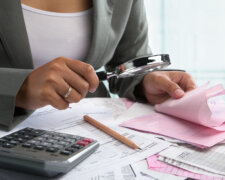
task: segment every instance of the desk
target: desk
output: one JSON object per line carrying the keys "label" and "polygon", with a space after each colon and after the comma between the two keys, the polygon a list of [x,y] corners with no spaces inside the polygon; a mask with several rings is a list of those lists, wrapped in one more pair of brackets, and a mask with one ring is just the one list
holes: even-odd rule
{"label": "desk", "polygon": [[[155,138],[153,135],[134,131],[117,126],[119,125],[122,121],[131,118],[126,114],[127,108],[133,104],[123,99],[94,98],[82,100],[79,104],[72,104],[67,110],[59,111],[49,106],[40,109],[36,111],[27,119],[16,127],[13,131],[26,127],[30,127],[74,134],[79,134],[96,139],[102,144],[108,144],[108,146],[100,146],[103,148],[105,147],[108,151],[100,149],[106,158],[102,158],[100,163],[96,163],[94,167],[90,165],[94,162],[95,155],[93,155],[72,170],[67,174],[51,179],[58,179],[62,180],[71,179],[97,179],[101,180],[103,176],[117,179],[125,179],[123,175],[135,180],[142,179],[185,179],[183,178],[160,173],[149,170],[144,159],[168,147],[169,143]],[[98,130],[94,127],[86,123],[82,123],[82,118],[84,114],[88,114],[116,129],[119,132],[125,133],[142,143],[143,148],[143,152],[136,152],[122,144],[121,144],[104,133]],[[0,169],[0,175],[1,179],[30,179],[34,180],[45,179],[50,179],[29,174],[18,172],[2,169]],[[146,109],[142,108],[142,111],[136,112],[137,116],[143,114],[145,110],[149,112],[150,106],[146,106]],[[0,131],[0,136],[6,135],[6,132]],[[114,159],[113,157],[110,153],[114,153]],[[118,152],[116,148],[120,148]],[[123,173],[120,173],[122,169]]]}

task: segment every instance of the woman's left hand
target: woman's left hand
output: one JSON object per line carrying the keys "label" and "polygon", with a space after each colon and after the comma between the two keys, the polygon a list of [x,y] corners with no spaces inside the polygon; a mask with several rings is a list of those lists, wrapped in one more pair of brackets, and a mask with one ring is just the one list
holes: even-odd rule
{"label": "woman's left hand", "polygon": [[184,96],[184,92],[192,90],[196,88],[196,85],[191,75],[185,72],[181,71],[157,71],[149,73],[145,76],[142,82],[142,86],[143,88],[144,94],[149,103],[154,104],[158,104],[163,102],[171,97],[172,97],[176,99],[180,98]]}

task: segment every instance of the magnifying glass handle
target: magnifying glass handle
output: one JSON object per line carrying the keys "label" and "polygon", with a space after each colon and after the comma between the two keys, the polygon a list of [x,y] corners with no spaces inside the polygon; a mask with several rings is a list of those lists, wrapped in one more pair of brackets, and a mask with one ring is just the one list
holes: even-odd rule
{"label": "magnifying glass handle", "polygon": [[107,74],[105,71],[101,71],[96,73],[99,79],[99,81],[103,81],[108,79]]}
{"label": "magnifying glass handle", "polygon": [[112,77],[118,77],[118,76],[115,72],[111,72],[101,71],[100,72],[96,72],[97,75],[99,79],[99,81],[102,81],[110,79]]}

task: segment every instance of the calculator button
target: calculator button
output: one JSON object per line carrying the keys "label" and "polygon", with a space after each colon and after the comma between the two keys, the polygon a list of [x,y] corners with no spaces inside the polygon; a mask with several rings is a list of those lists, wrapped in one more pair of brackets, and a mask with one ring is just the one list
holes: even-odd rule
{"label": "calculator button", "polygon": [[6,143],[1,146],[5,148],[10,148],[14,147],[14,145],[9,143]]}
{"label": "calculator button", "polygon": [[15,140],[20,142],[21,143],[25,142],[26,141],[22,138],[16,138]]}
{"label": "calculator button", "polygon": [[35,137],[40,136],[46,133],[42,130],[33,130],[35,131],[31,131],[30,135],[34,136]]}
{"label": "calculator button", "polygon": [[12,136],[16,138],[19,136],[19,133],[13,133]]}
{"label": "calculator button", "polygon": [[58,141],[53,139],[48,139],[45,141],[52,144],[57,143],[58,143]]}
{"label": "calculator button", "polygon": [[72,139],[77,137],[72,135],[67,134],[63,134],[65,135],[61,135],[66,139],[68,138],[72,138]]}
{"label": "calculator button", "polygon": [[45,139],[41,137],[37,137],[37,138],[34,139],[38,141],[43,141]]}
{"label": "calculator button", "polygon": [[21,142],[17,141],[12,140],[11,142],[10,140],[10,144],[16,145],[21,144],[19,143]]}
{"label": "calculator button", "polygon": [[24,130],[28,132],[31,131],[35,130],[32,128],[25,128]]}
{"label": "calculator button", "polygon": [[73,153],[79,150],[78,148],[69,147],[64,149],[67,151],[69,151]]}
{"label": "calculator button", "polygon": [[48,134],[44,134],[40,137],[42,137],[47,139],[52,137],[52,136]]}
{"label": "calculator button", "polygon": [[37,145],[39,145],[45,147],[50,147],[51,145],[51,143],[43,142]]}
{"label": "calculator button", "polygon": [[39,143],[39,141],[33,140],[29,140],[28,143],[35,145]]}
{"label": "calculator button", "polygon": [[69,151],[63,150],[65,151],[61,151],[60,154],[67,155],[73,154]]}
{"label": "calculator button", "polygon": [[34,149],[41,150],[45,149],[44,148],[44,146],[38,145],[34,147]]}
{"label": "calculator button", "polygon": [[85,146],[89,144],[88,142],[80,141],[77,142],[78,145],[82,145]]}
{"label": "calculator button", "polygon": [[68,139],[68,138],[64,140],[66,142],[73,143],[77,140],[75,138],[73,139]]}
{"label": "calculator button", "polygon": [[82,141],[90,143],[94,142],[93,141],[93,139],[86,138],[85,137]]}
{"label": "calculator button", "polygon": [[32,144],[28,143],[26,143],[22,145],[22,147],[29,148],[33,147],[32,146]]}
{"label": "calculator button", "polygon": [[20,136],[21,135],[23,135],[27,132],[24,130],[23,130],[19,131]]}
{"label": "calculator button", "polygon": [[19,134],[15,137],[16,136],[12,136],[15,138],[13,139],[24,138],[25,135]]}
{"label": "calculator button", "polygon": [[6,139],[0,139],[0,144],[2,144],[8,142]]}
{"label": "calculator button", "polygon": [[54,153],[58,151],[58,148],[56,148],[50,147],[46,149],[46,151]]}
{"label": "calculator button", "polygon": [[65,147],[62,145],[55,144],[51,146],[52,148],[63,149]]}
{"label": "calculator button", "polygon": [[27,139],[27,140],[32,138],[32,137],[28,135],[24,135],[26,136],[23,136],[23,138]]}
{"label": "calculator button", "polygon": [[57,143],[60,145],[66,146],[70,143],[67,142],[61,141]]}
{"label": "calculator button", "polygon": [[57,136],[60,134],[56,132],[49,132],[46,134],[53,136],[51,137]]}
{"label": "calculator button", "polygon": [[71,147],[80,149],[84,147],[83,145],[73,144]]}
{"label": "calculator button", "polygon": [[64,139],[64,137],[58,136],[53,136],[52,139],[60,141]]}
{"label": "calculator button", "polygon": [[14,138],[11,136],[7,136],[3,138],[7,140],[12,140]]}

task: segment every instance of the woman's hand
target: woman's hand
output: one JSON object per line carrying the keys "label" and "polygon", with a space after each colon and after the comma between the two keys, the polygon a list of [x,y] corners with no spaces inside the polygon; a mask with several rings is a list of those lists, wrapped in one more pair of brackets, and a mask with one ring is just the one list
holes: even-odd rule
{"label": "woman's hand", "polygon": [[171,97],[175,98],[176,99],[180,98],[184,96],[184,92],[192,90],[197,87],[191,75],[185,72],[179,71],[156,71],[150,73],[145,76],[142,82],[143,91],[146,98],[151,104],[157,104],[161,103]]}
{"label": "woman's hand", "polygon": [[[24,82],[19,91],[16,98],[16,106],[21,107],[27,109],[36,109],[42,107],[46,105],[51,105],[58,109],[64,109],[68,107],[69,103],[78,102],[85,97],[88,91],[93,93],[99,85],[99,81],[94,69],[92,66],[83,62],[63,57],[59,57],[31,72]],[[67,98],[64,97],[68,91],[71,86],[72,90]]]}

